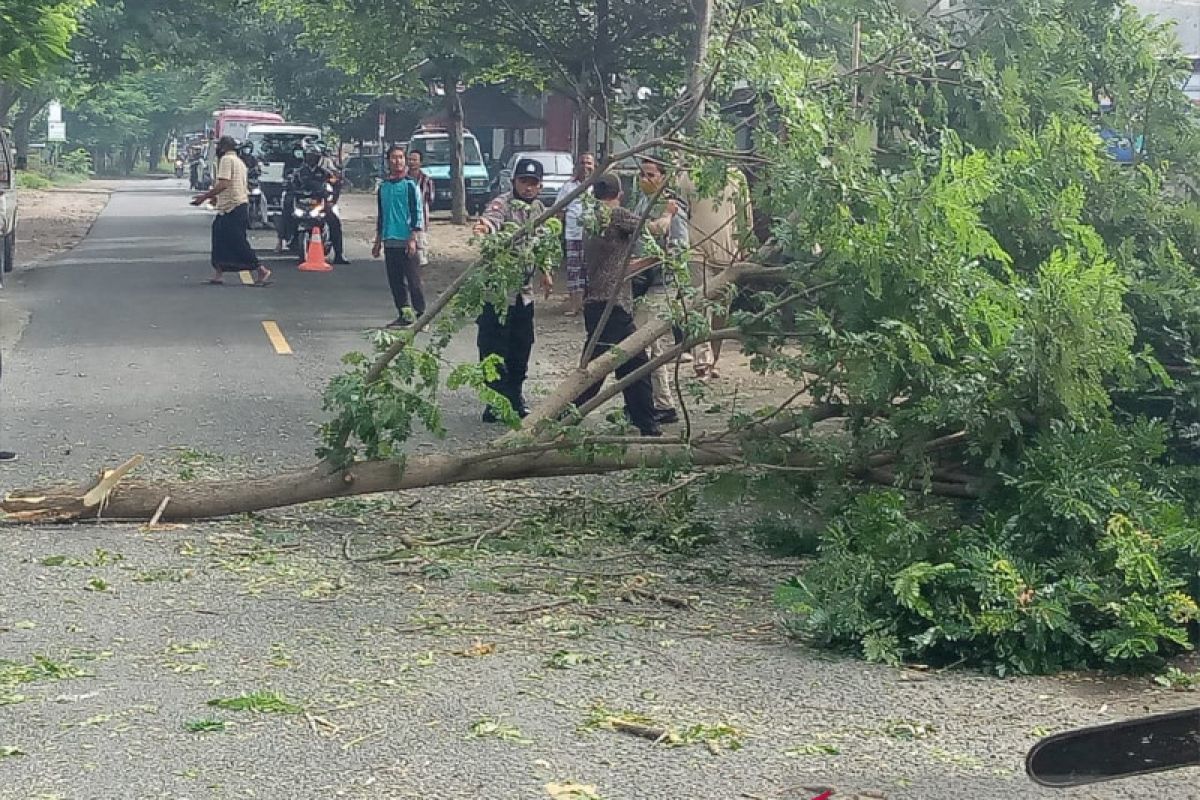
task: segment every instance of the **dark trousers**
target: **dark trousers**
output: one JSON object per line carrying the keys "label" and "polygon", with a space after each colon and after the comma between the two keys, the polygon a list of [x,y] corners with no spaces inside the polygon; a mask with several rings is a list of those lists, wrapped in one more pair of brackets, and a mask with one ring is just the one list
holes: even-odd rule
{"label": "dark trousers", "polygon": [[212,254],[211,261],[213,268],[221,272],[232,271],[257,270],[260,266],[258,259],[248,239],[249,218],[248,204],[242,204],[224,214],[219,214],[214,218],[212,226]]}
{"label": "dark trousers", "polygon": [[[626,386],[623,392],[627,413],[633,425],[646,435],[657,434],[659,427],[655,417],[651,377],[647,374]],[[592,356],[593,360],[635,333],[636,329],[632,315],[620,306],[614,306],[599,336]],[[591,340],[599,326],[606,302],[589,302],[584,305],[584,319],[587,332],[587,341]],[[642,349],[616,369],[617,380],[621,379],[648,363],[646,352]],[[591,400],[600,391],[603,380],[587,388],[574,402],[578,408]]]}
{"label": "dark trousers", "polygon": [[477,321],[477,344],[481,361],[492,355],[497,355],[503,360],[498,380],[487,384],[490,388],[508,399],[515,410],[519,410],[524,401],[523,386],[527,376],[530,357],[535,338],[534,327],[534,306],[532,302],[527,305],[518,302],[510,306],[505,318],[502,322],[493,305],[487,303]]}
{"label": "dark trousers", "polygon": [[331,246],[335,260],[340,260],[344,258],[344,239],[342,223],[339,216],[331,210],[327,215],[326,219],[329,230]]}
{"label": "dark trousers", "polygon": [[417,258],[409,255],[405,246],[388,247],[384,250],[388,281],[398,313],[403,318],[405,308],[409,306],[411,297],[411,306],[418,316],[422,315],[426,308],[420,274],[420,270]]}

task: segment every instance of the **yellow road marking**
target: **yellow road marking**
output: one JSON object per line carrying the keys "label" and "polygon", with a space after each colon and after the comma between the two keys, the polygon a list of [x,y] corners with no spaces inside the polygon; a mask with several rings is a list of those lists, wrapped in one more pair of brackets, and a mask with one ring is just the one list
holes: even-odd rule
{"label": "yellow road marking", "polygon": [[293,351],[276,322],[267,320],[261,323],[267,336],[278,355],[292,355]]}
{"label": "yellow road marking", "polygon": [[253,285],[254,279],[250,271],[241,271],[238,273],[242,283],[245,285]]}

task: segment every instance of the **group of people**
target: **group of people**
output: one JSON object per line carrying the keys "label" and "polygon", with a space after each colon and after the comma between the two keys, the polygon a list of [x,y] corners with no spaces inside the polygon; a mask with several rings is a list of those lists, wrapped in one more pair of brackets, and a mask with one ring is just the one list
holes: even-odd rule
{"label": "group of people", "polygon": [[[402,327],[411,323],[410,313],[421,315],[426,307],[419,268],[429,263],[426,228],[434,197],[434,182],[422,169],[423,155],[418,151],[407,152],[403,146],[395,145],[387,151],[388,173],[378,189],[377,221],[373,257],[384,257],[388,279],[398,316],[387,327]],[[212,227],[211,284],[220,285],[226,272],[252,271],[256,287],[270,286],[272,271],[261,263],[249,241],[249,204],[248,167],[233,137],[224,136],[217,142],[218,165],[213,188],[191,200],[194,206],[214,201],[216,213]],[[331,187],[330,208],[326,218],[334,264],[351,264],[344,254],[344,233],[336,208],[343,182],[339,173],[321,150],[310,146],[304,150],[303,163],[288,176],[285,205],[277,219],[277,253],[283,253],[297,226],[291,208],[295,198]]]}
{"label": "group of people", "polygon": [[[559,202],[576,195],[564,211],[565,268],[571,315],[583,314],[586,332],[585,355],[597,358],[645,326],[668,316],[672,295],[678,291],[674,272],[663,262],[686,261],[702,289],[714,274],[739,260],[751,223],[748,192],[741,174],[731,170],[727,189],[714,199],[701,198],[685,174],[673,175],[664,160],[643,157],[639,165],[640,199],[633,209],[625,209],[622,182],[611,172],[594,178],[595,158],[585,153],[579,160],[573,179],[560,190]],[[477,344],[481,360],[496,354],[503,363],[496,380],[489,384],[523,418],[529,411],[523,390],[534,339],[533,279],[537,277],[547,298],[552,288],[552,276],[529,268],[523,288],[515,294],[504,313],[488,304],[478,319]],[[719,349],[706,343],[690,354],[682,347],[684,333],[676,328],[655,339],[645,351],[633,354],[616,371],[619,381],[656,360],[659,365],[623,388],[627,418],[645,436],[661,436],[661,425],[677,422],[669,351],[675,348],[693,360],[697,379],[715,378]],[[513,191],[493,199],[475,227],[476,234],[491,235],[510,223],[525,224],[545,214],[539,198],[544,168],[536,159],[520,159],[514,168]],[[587,388],[575,401],[578,408],[600,392],[599,384]],[[483,415],[485,423],[499,420],[497,409],[488,406]],[[589,191],[578,191],[591,178]]]}
{"label": "group of people", "polygon": [[[689,261],[693,278],[703,287],[714,274],[738,260],[750,218],[749,200],[742,177],[732,171],[728,189],[716,199],[699,198],[684,172],[674,176],[665,161],[648,157],[639,162],[640,199],[632,209],[625,208],[622,184],[615,174],[594,175],[596,160],[587,153],[580,158],[572,181],[563,187],[560,200],[577,193],[564,212],[565,265],[570,315],[582,314],[586,329],[585,352],[595,359],[645,326],[668,316],[672,296],[678,292],[674,270],[663,267],[665,262]],[[399,329],[410,325],[427,310],[420,268],[428,262],[427,233],[434,190],[433,181],[421,171],[422,155],[395,144],[386,152],[387,174],[378,187],[373,258],[383,257],[397,317],[386,326]],[[486,304],[477,320],[477,347],[481,361],[496,355],[501,366],[488,388],[507,401],[521,418],[530,413],[524,390],[534,341],[534,281],[548,299],[553,286],[552,275],[529,265],[523,285],[502,309]],[[680,346],[685,334],[675,327],[626,360],[616,372],[619,380],[657,360],[657,366],[623,388],[628,419],[645,436],[661,436],[661,425],[678,422],[669,352],[677,348],[681,360],[693,360],[697,379],[715,378],[719,348],[706,343],[689,352]],[[220,158],[214,188],[192,200],[196,205],[215,198],[217,214],[213,224],[212,284],[221,283],[224,271],[253,270],[256,286],[270,285],[271,271],[260,263],[248,241],[246,170],[232,138],[223,136],[217,147]],[[515,164],[511,191],[492,199],[475,225],[476,235],[494,235],[511,222],[523,226],[542,216],[546,209],[539,199],[545,170],[539,160],[524,157]],[[333,177],[316,157],[297,170],[292,182],[324,182]],[[344,263],[339,223],[335,235],[330,221],[337,262]],[[599,384],[586,389],[576,401],[580,407],[600,392]],[[500,421],[501,411],[490,404],[483,413],[484,422]],[[280,228],[281,247],[289,232]],[[588,191],[578,191],[590,179]]]}

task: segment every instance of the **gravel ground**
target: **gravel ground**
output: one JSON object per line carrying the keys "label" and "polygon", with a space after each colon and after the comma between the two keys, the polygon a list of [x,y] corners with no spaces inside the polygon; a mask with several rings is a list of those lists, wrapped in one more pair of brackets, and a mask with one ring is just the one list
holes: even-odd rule
{"label": "gravel ground", "polygon": [[[806,800],[831,787],[840,798],[1200,798],[1195,770],[1071,792],[1038,791],[1023,775],[1023,753],[1046,733],[1195,704],[1194,695],[1172,693],[1143,680],[1083,676],[1002,680],[972,673],[887,668],[814,651],[784,638],[770,598],[775,586],[804,567],[743,545],[710,546],[684,557],[581,521],[568,530],[506,527],[514,514],[630,497],[639,517],[657,502],[629,476],[446,488],[329,503],[216,523],[154,528],[120,525],[0,526],[6,545],[0,573],[0,799],[183,798],[476,798]],[[201,478],[254,469],[218,454],[181,451],[152,467],[161,478]],[[541,306],[539,358],[577,354],[581,332],[550,303]],[[466,264],[466,234],[443,223],[434,226],[435,262],[426,274],[433,289]],[[632,721],[676,734],[672,747],[614,729]],[[360,240],[371,235],[360,197],[348,197],[347,228]],[[730,403],[750,388],[729,367],[719,391]],[[262,708],[258,712],[210,705],[220,700]],[[721,518],[752,518],[748,509],[728,508]]]}
{"label": "gravel ground", "polygon": [[[20,665],[44,664],[17,683],[11,665],[0,664],[0,751],[21,753],[0,759],[0,798],[316,798],[549,798],[552,784],[591,785],[600,798],[809,798],[832,786],[838,798],[1197,797],[1193,772],[1068,793],[1038,792],[1022,776],[1022,755],[1037,737],[1056,730],[1189,705],[1193,698],[1155,688],[1147,681],[1072,677],[1004,680],[963,672],[934,672],[873,666],[808,649],[784,638],[771,609],[771,588],[803,566],[744,549],[711,550],[686,558],[582,528],[571,537],[497,531],[517,497],[526,509],[548,503],[578,502],[581,491],[631,492],[629,484],[561,480],[516,491],[481,486],[336,502],[228,522],[154,529],[125,526],[18,527],[3,531],[11,556],[0,563],[0,655]],[[277,691],[296,713],[257,713],[212,707],[209,701]],[[684,740],[672,747],[608,728],[613,717],[676,731]],[[444,538],[463,541],[424,548],[422,542]],[[209,470],[192,456],[180,469]],[[223,729],[190,732],[188,723]]]}

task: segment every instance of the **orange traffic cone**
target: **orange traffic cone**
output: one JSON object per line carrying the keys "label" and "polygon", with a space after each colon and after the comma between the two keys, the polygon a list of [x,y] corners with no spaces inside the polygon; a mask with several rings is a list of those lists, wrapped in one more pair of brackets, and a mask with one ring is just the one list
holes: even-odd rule
{"label": "orange traffic cone", "polygon": [[311,233],[305,260],[297,267],[300,271],[323,272],[333,271],[333,267],[325,259],[323,241],[318,227],[314,227]]}

